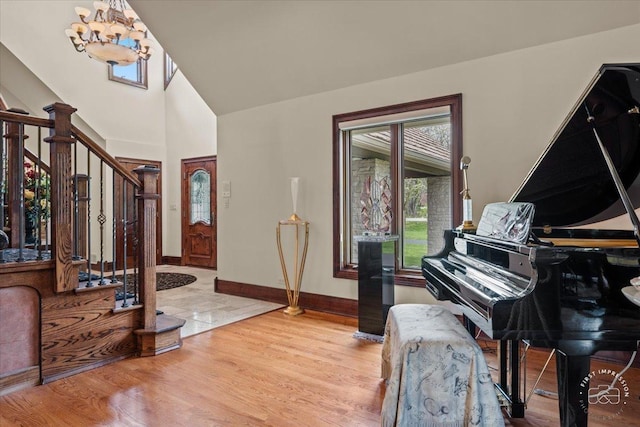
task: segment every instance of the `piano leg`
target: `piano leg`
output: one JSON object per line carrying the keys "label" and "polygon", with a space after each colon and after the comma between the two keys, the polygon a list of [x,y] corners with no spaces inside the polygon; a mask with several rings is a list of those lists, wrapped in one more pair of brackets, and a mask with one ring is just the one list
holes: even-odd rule
{"label": "piano leg", "polygon": [[507,340],[498,342],[499,372],[499,382],[498,387],[502,394],[508,401],[508,406],[507,410],[510,417],[515,418],[523,418],[525,414],[525,404],[522,399],[521,393],[520,376],[520,340]]}
{"label": "piano leg", "polygon": [[579,385],[589,373],[590,367],[590,356],[569,356],[557,349],[556,356],[557,378],[560,419],[562,427],[586,427],[588,420],[587,401],[580,398],[579,389]]}

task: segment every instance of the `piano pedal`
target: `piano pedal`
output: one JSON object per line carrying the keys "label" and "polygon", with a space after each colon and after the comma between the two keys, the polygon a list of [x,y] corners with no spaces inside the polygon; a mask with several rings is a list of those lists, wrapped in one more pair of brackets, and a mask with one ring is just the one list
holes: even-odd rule
{"label": "piano pedal", "polygon": [[536,388],[533,392],[534,394],[549,398],[558,399],[558,395],[557,393],[548,391],[541,389]]}
{"label": "piano pedal", "polygon": [[505,408],[510,412],[511,408],[511,399],[506,395],[504,391],[500,386],[499,384],[494,383],[494,386],[496,394],[500,407]]}
{"label": "piano pedal", "polygon": [[496,389],[496,393],[499,403],[500,407],[506,408],[510,408],[510,402],[504,395],[501,391],[497,390]]}

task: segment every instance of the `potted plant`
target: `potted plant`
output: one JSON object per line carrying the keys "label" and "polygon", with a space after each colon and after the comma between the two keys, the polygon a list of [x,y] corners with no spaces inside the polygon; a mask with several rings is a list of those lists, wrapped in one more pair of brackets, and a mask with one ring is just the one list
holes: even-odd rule
{"label": "potted plant", "polygon": [[25,243],[31,244],[35,243],[39,236],[36,236],[36,230],[38,227],[38,222],[46,222],[50,216],[50,176],[42,168],[38,171],[34,163],[27,161],[24,164],[24,208],[25,216]]}

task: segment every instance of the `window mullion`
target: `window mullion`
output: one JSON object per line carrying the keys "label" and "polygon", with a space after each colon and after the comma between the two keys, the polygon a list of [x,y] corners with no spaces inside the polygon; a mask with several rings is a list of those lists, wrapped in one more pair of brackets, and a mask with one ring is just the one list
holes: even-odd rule
{"label": "window mullion", "polygon": [[351,131],[341,131],[342,141],[342,187],[342,197],[340,198],[343,204],[341,211],[342,215],[342,233],[341,252],[342,268],[349,264],[353,264],[357,261],[351,259],[352,234],[350,217],[351,213],[350,208],[345,208],[351,206],[351,143]]}
{"label": "window mullion", "polygon": [[[402,181],[402,141],[401,136],[402,128],[401,124],[395,124],[390,125],[391,160],[392,194],[392,211],[391,234],[399,234],[402,230],[401,219],[402,221]],[[396,248],[395,269],[397,272],[402,265],[398,263],[402,253],[402,237],[396,243]]]}

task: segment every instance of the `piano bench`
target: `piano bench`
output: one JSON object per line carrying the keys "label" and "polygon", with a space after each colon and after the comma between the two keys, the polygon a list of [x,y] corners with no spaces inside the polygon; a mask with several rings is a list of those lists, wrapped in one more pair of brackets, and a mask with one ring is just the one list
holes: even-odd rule
{"label": "piano bench", "polygon": [[382,376],[387,383],[381,414],[382,426],[459,426],[476,425],[489,427],[504,426],[504,420],[484,355],[475,340],[452,313],[442,306],[422,304],[401,304],[391,307],[386,322],[382,352]]}

